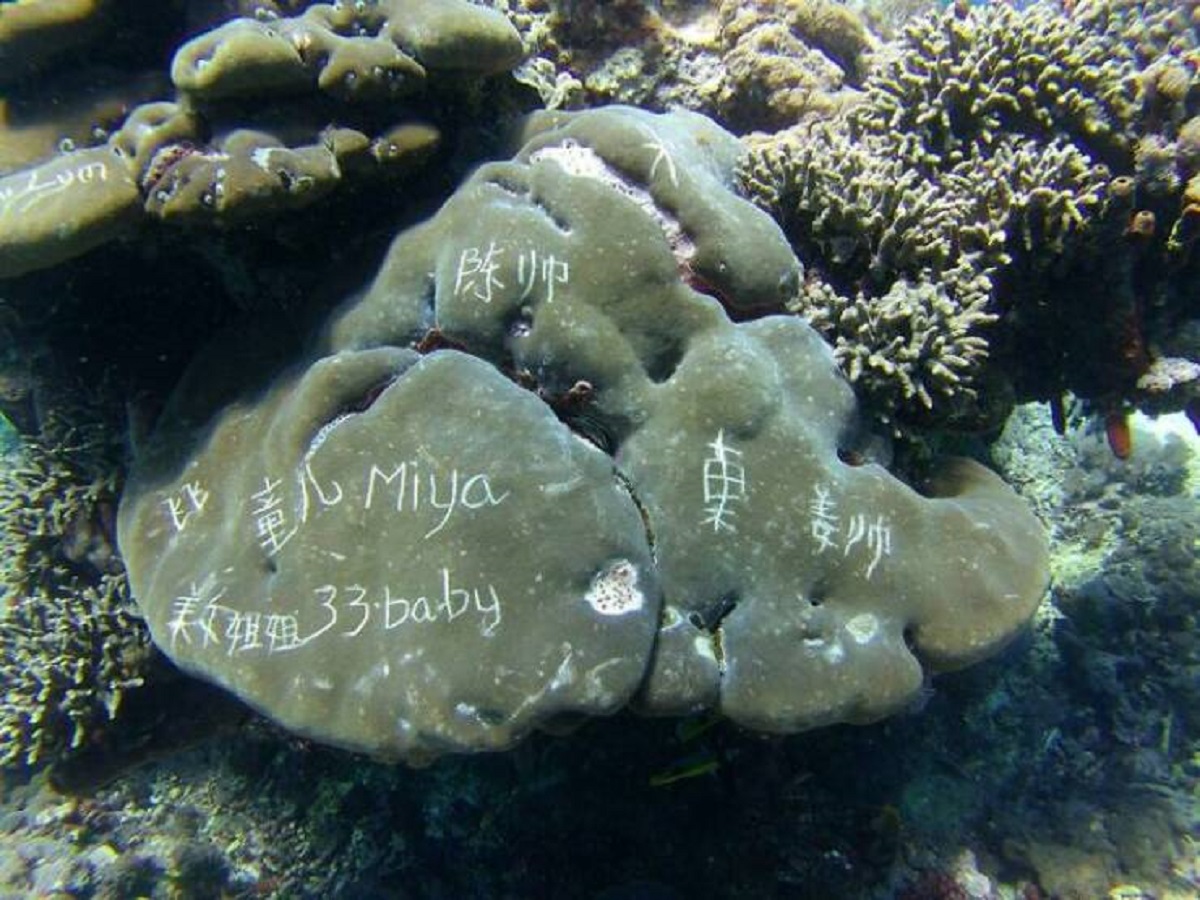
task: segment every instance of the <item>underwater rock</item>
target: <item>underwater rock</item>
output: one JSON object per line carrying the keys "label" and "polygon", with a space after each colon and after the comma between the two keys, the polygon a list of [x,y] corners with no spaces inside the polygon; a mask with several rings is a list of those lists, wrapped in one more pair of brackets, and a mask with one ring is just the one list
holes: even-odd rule
{"label": "underwater rock", "polygon": [[186,670],[223,685],[287,726],[320,740],[418,763],[446,752],[505,748],[533,729],[625,707],[667,715],[711,709],[754,729],[781,732],[885,716],[918,695],[924,672],[969,664],[998,649],[1030,617],[1046,585],[1046,540],[1036,519],[998,477],[968,460],[949,462],[925,498],[872,462],[851,389],[816,331],[783,311],[802,270],[776,225],[733,191],[738,142],[701,115],[614,109],[535,116],[513,161],[482,166],[433,218],[397,237],[373,285],[331,317],[308,357],[225,404],[214,373],[240,370],[230,352],[217,349],[186,378],[123,498],[118,532],[134,590],[158,645]]}

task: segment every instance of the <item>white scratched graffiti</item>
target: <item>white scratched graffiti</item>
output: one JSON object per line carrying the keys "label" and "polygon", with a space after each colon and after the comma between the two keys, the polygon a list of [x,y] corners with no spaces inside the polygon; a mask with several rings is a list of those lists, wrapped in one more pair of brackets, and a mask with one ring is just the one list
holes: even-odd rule
{"label": "white scratched graffiti", "polygon": [[269,653],[283,652],[303,645],[307,639],[300,639],[298,618],[295,614],[250,612],[238,609],[226,601],[227,587],[218,587],[211,576],[198,584],[193,582],[173,600],[172,616],[167,625],[172,651],[183,645],[203,650],[213,646],[223,647],[228,655],[259,649]]}
{"label": "white scratched graffiti", "polygon": [[398,593],[393,596],[390,587],[385,586],[383,604],[384,616],[383,627],[387,632],[404,626],[450,624],[462,616],[473,613],[478,617],[479,633],[485,637],[490,637],[502,622],[502,603],[495,588],[490,582],[480,587],[464,587],[455,584],[449,569],[443,568],[439,572],[439,583],[436,589],[426,594],[404,596]]}
{"label": "white scratched graffiti", "polygon": [[302,524],[308,521],[310,513],[314,507],[314,500],[324,508],[334,507],[341,503],[345,495],[340,482],[332,478],[323,485],[313,471],[311,460],[314,452],[310,452],[297,475],[297,481],[300,497],[299,522]]}
{"label": "white scratched graffiti", "polygon": [[462,619],[474,624],[481,637],[491,637],[503,620],[502,601],[493,583],[473,585],[460,582],[449,568],[440,568],[429,590],[407,590],[389,584],[371,589],[360,584],[338,585],[327,583],[312,589],[313,599],[321,620],[318,626],[302,634],[300,609],[287,612],[261,612],[242,608],[211,577],[198,584],[192,582],[174,598],[171,617],[167,624],[171,649],[220,647],[228,657],[255,652],[267,655],[291,652],[323,638],[351,640],[371,631],[398,634],[417,628],[453,626]]}
{"label": "white scratched graffiti", "polygon": [[94,160],[63,169],[51,175],[47,175],[41,170],[36,169],[26,174],[17,175],[0,181],[0,218],[10,215],[22,215],[29,212],[42,202],[68,189],[76,184],[87,184],[108,181],[108,165],[102,161]]}
{"label": "white scratched graffiti", "polygon": [[822,485],[814,485],[813,494],[808,506],[810,535],[815,542],[814,554],[840,553],[843,558],[855,557],[866,560],[863,572],[867,580],[871,578],[884,558],[892,555],[892,526],[889,518],[884,515],[857,511],[844,518],[838,513],[838,505],[830,490]]}
{"label": "white scratched graffiti", "polygon": [[250,496],[252,501],[250,512],[255,524],[255,533],[259,540],[259,546],[271,556],[275,555],[297,534],[299,526],[289,514],[283,503],[282,480],[264,476],[262,487]]}
{"label": "white scratched graffiti", "polygon": [[[507,249],[490,240],[486,247],[476,246],[467,247],[460,252],[456,269],[453,294],[456,298],[470,297],[486,305],[492,302],[497,292],[505,289],[507,285],[500,277]],[[518,300],[527,300],[540,285],[546,302],[553,302],[556,286],[564,287],[569,284],[570,276],[569,262],[537,248],[528,248],[516,254],[516,285],[520,292]]]}
{"label": "white scratched graffiti", "polygon": [[364,510],[371,509],[375,501],[377,488],[382,494],[390,492],[394,499],[395,512],[418,512],[427,506],[441,513],[440,518],[422,537],[428,539],[442,530],[457,509],[477,510],[482,508],[498,506],[511,495],[510,491],[495,492],[486,473],[476,473],[463,476],[456,468],[440,476],[434,471],[420,472],[418,462],[402,462],[387,472],[373,463],[367,473],[362,506]]}
{"label": "white scratched graffiti", "polygon": [[213,610],[217,607],[224,593],[223,589],[209,595],[214,589],[211,578],[199,584],[192,582],[188,588],[174,598],[172,606],[172,617],[167,624],[172,651],[177,648],[181,638],[184,644],[191,646],[194,642],[194,631],[198,631],[203,648],[219,640],[212,626]]}
{"label": "white scratched graffiti", "polygon": [[876,515],[873,519],[862,513],[857,513],[851,517],[845,540],[843,555],[849,557],[857,544],[862,543],[862,549],[870,558],[865,570],[865,575],[869,580],[883,556],[890,556],[892,549],[890,525],[883,515]]}
{"label": "white scratched graffiti", "polygon": [[742,453],[725,442],[723,429],[718,431],[716,439],[707,445],[712,454],[704,460],[702,476],[703,498],[705,516],[701,525],[711,525],[714,532],[737,532],[732,520],[735,511],[730,505],[745,500],[747,484],[744,466],[741,461]]}
{"label": "white scratched graffiti", "polygon": [[199,481],[192,481],[184,484],[161,502],[166,509],[168,518],[176,533],[182,532],[190,521],[196,516],[203,512],[211,496],[209,491],[203,488]]}
{"label": "white scratched graffiti", "polygon": [[669,150],[665,145],[662,138],[657,136],[647,128],[642,125],[641,130],[649,139],[640,146],[645,149],[652,151],[654,155],[649,172],[649,180],[653,181],[656,176],[660,166],[665,166],[669,180],[674,187],[678,187],[678,177],[677,168]]}
{"label": "white scratched graffiti", "polygon": [[820,485],[814,485],[814,497],[809,503],[810,523],[810,535],[817,541],[816,552],[821,553],[831,549],[837,550],[838,517],[835,504],[829,490]]}
{"label": "white scratched graffiti", "polygon": [[566,286],[569,282],[570,269],[567,261],[558,259],[554,254],[547,254],[535,249],[528,249],[518,256],[518,271],[517,276],[518,284],[522,289],[520,300],[526,300],[540,282],[544,287],[546,303],[553,302],[555,285]]}
{"label": "white scratched graffiti", "polygon": [[[251,495],[247,510],[258,545],[270,556],[276,556],[319,512],[339,508],[348,512],[365,512],[376,509],[394,514],[424,518],[427,526],[421,537],[425,541],[437,535],[459,516],[501,506],[513,492],[496,488],[489,473],[452,468],[442,469],[413,459],[391,464],[365,463],[358,477],[325,478],[317,475],[311,456],[296,471],[293,493],[288,492],[285,480],[264,475],[260,488]],[[179,501],[167,509],[182,530],[192,513],[186,502],[207,502],[207,492],[197,495],[198,501],[188,501],[187,485],[169,499]]]}
{"label": "white scratched graffiti", "polygon": [[484,251],[477,247],[469,247],[462,250],[458,260],[453,293],[455,297],[470,296],[485,304],[491,304],[494,291],[504,289],[505,284],[499,280],[497,273],[501,265],[500,260],[504,250],[492,241]]}

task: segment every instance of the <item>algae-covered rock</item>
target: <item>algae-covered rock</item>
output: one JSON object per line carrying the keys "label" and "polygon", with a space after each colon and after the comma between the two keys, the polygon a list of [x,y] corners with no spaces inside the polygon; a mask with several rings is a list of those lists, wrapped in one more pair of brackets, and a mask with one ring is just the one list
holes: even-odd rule
{"label": "algae-covered rock", "polygon": [[716,710],[752,728],[785,733],[836,721],[866,721],[894,711],[919,693],[924,671],[964,666],[999,648],[1027,620],[1045,588],[1047,549],[1037,522],[1000,479],[966,460],[947,464],[932,497],[923,497],[869,459],[853,393],[818,334],[796,317],[780,315],[802,272],[777,226],[730,189],[738,150],[733,138],[701,116],[617,109],[535,117],[514,160],[482,166],[434,217],[397,238],[372,286],[331,317],[306,357],[264,391],[251,391],[203,424],[218,387],[204,372],[238,367],[218,350],[184,384],[122,502],[120,533],[134,588],[158,643],[188,670],[225,685],[281,722],[318,739],[419,761],[446,751],[500,748],[568,714],[603,714],[630,703],[651,714]]}

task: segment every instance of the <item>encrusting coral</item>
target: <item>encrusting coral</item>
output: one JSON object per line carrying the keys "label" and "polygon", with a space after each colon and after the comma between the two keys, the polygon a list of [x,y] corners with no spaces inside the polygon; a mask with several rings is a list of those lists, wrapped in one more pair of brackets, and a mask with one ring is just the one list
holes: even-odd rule
{"label": "encrusting coral", "polygon": [[823,0],[759,0],[751,3],[726,1],[719,6],[722,80],[717,96],[716,114],[735,128],[780,128],[814,114],[829,113],[837,108],[844,84],[860,84],[867,69],[867,58],[876,44],[859,17],[844,4]]}
{"label": "encrusting coral", "polygon": [[832,0],[766,0],[708,3],[691,0],[650,4],[639,2],[565,2],[548,4],[534,0],[506,0],[493,4],[505,10],[521,32],[532,55],[516,72],[517,78],[537,90],[546,108],[573,108],[617,102],[655,110],[686,109],[707,114],[736,131],[782,128],[800,116],[827,114],[852,96],[845,88],[861,81],[876,42],[855,12]]}

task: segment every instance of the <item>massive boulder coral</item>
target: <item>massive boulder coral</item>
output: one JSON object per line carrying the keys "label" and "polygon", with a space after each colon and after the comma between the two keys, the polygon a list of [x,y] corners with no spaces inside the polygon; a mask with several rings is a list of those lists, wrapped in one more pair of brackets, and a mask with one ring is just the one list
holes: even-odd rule
{"label": "massive boulder coral", "polygon": [[925,673],[967,665],[999,649],[1030,616],[1047,582],[1046,544],[1037,521],[998,477],[966,459],[946,464],[923,496],[871,461],[871,443],[829,347],[801,319],[781,313],[802,271],[775,224],[732,190],[738,142],[702,116],[615,109],[534,117],[513,160],[482,166],[433,218],[398,237],[372,286],[331,317],[306,355],[228,400],[227,377],[243,357],[216,349],[182,384],[122,501],[118,532],[134,590],[157,643],[185,670],[222,684],[292,729],[325,741],[417,762],[448,752],[506,748],[532,730],[629,706],[654,715],[715,710],[748,728],[785,733],[839,721],[868,721],[895,711],[919,694]]}
{"label": "massive boulder coral", "polygon": [[523,51],[517,32],[500,13],[464,1],[392,0],[385,3],[314,3],[297,16],[283,18],[275,12],[233,19],[184,43],[174,54],[171,70],[174,99],[159,87],[158,99],[125,109],[120,123],[96,145],[76,149],[65,140],[62,153],[7,174],[0,170],[0,278],[12,277],[60,263],[127,234],[148,220],[229,227],[313,205],[343,183],[402,176],[426,161],[442,139],[436,104],[420,101],[430,82],[440,78],[449,83],[504,71],[518,63]]}
{"label": "massive boulder coral", "polygon": [[18,0],[0,9],[0,83],[7,84],[26,75],[30,70],[39,71],[48,63],[97,38],[105,29],[105,16],[111,5],[107,0],[58,0],[52,3],[45,0]]}
{"label": "massive boulder coral", "polygon": [[423,84],[427,69],[454,69],[483,73],[506,71],[519,61],[523,50],[513,28],[501,14],[460,0],[388,0],[384,3],[315,3],[297,17],[262,21],[252,18],[237,18],[184,44],[176,54],[172,66],[172,79],[182,91],[209,99],[267,92],[284,93],[317,89],[347,99],[361,100],[373,97],[395,97],[411,93]]}

